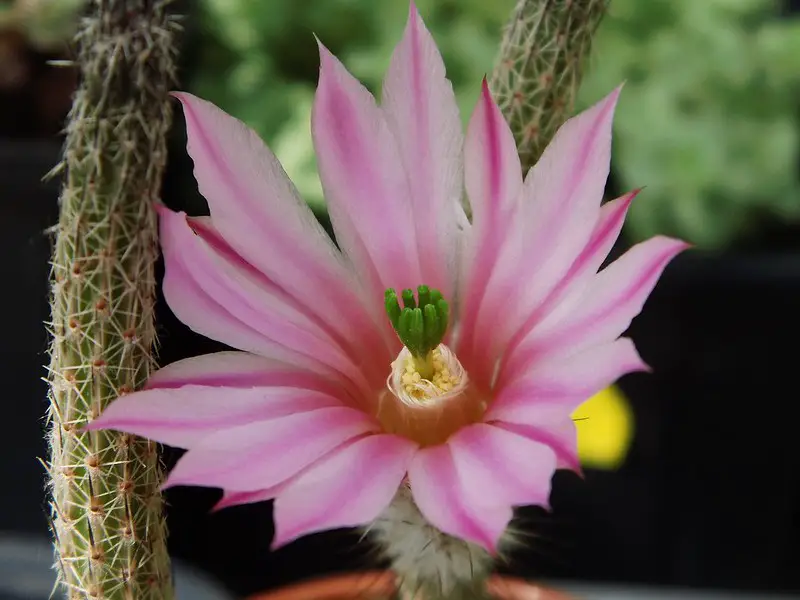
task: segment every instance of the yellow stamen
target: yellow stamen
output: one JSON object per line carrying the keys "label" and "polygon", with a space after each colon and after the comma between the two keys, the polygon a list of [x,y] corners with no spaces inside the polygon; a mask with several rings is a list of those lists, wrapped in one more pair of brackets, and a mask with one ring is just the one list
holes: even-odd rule
{"label": "yellow stamen", "polygon": [[[423,377],[420,373],[414,357],[410,355],[406,358],[403,374],[401,380],[405,392],[414,398],[423,399],[427,396],[434,397],[445,394],[450,391],[460,383],[459,377],[451,373],[442,357],[441,350],[437,348],[432,351],[432,358],[427,362],[433,366],[433,374],[429,377]],[[425,392],[419,384],[425,382]]]}

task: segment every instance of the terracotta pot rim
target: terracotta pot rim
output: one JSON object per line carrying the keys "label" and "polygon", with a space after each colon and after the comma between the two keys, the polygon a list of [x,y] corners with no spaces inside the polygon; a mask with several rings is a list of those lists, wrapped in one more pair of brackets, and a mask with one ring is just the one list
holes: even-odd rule
{"label": "terracotta pot rim", "polygon": [[250,596],[245,600],[344,600],[348,598],[360,598],[366,600],[385,597],[392,594],[395,589],[395,577],[391,572],[375,570],[315,577],[310,579],[272,590]]}
{"label": "terracotta pot rim", "polygon": [[[281,588],[250,596],[246,600],[376,600],[388,597],[395,591],[396,576],[391,571],[378,571],[374,570],[317,577]],[[544,588],[522,579],[504,576],[492,576],[487,583],[488,590],[499,600],[570,600],[570,596],[560,591]]]}

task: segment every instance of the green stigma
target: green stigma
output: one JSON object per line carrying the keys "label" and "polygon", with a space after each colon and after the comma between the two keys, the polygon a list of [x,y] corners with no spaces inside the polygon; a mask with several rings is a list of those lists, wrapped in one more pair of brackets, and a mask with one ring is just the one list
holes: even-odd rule
{"label": "green stigma", "polygon": [[412,289],[402,290],[403,309],[401,308],[396,291],[392,287],[385,291],[385,305],[387,314],[394,329],[401,341],[420,365],[423,371],[427,371],[426,365],[430,361],[431,353],[442,341],[447,330],[449,318],[449,306],[438,290],[422,285],[417,288],[416,298]]}

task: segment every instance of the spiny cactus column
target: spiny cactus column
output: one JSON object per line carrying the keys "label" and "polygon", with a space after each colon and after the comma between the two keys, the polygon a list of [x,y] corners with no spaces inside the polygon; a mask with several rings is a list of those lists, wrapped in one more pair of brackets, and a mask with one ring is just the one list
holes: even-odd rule
{"label": "spiny cactus column", "polygon": [[491,76],[490,87],[515,136],[523,168],[525,172],[535,163],[559,126],[570,116],[593,36],[611,0],[518,0],[512,17],[505,30],[498,59]]}
{"label": "spiny cactus column", "polygon": [[154,208],[166,159],[165,139],[171,120],[168,92],[174,83],[176,26],[165,10],[169,0],[95,0],[76,38],[81,81],[68,122],[64,161],[58,168],[65,178],[52,267],[52,329],[49,426],[52,521],[60,579],[69,599],[161,600],[173,597],[159,484],[162,479],[155,444],[133,436],[109,431],[81,432],[80,427],[93,419],[114,399],[143,385],[153,364],[155,279],[154,266],[157,256],[157,226]]}

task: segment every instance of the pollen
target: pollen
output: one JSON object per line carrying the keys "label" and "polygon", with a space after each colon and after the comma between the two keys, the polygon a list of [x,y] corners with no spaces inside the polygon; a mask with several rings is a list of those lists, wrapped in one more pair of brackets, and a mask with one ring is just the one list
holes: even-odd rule
{"label": "pollen", "polygon": [[405,357],[404,371],[401,378],[403,389],[406,394],[420,401],[429,398],[444,395],[456,388],[461,381],[460,377],[451,373],[446,360],[440,349],[436,348],[432,352],[433,375],[429,378],[423,378],[417,368],[416,362],[413,356],[409,355]]}
{"label": "pollen", "polygon": [[[404,402],[420,406],[430,404],[438,399],[452,394],[459,391],[466,383],[467,376],[451,351],[444,345],[438,345],[422,362],[405,348],[393,365],[392,374],[389,378],[388,384],[390,389]],[[429,374],[426,378],[422,373]]]}

